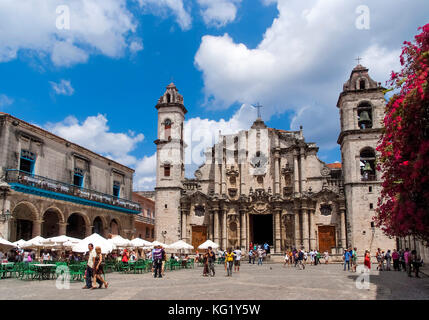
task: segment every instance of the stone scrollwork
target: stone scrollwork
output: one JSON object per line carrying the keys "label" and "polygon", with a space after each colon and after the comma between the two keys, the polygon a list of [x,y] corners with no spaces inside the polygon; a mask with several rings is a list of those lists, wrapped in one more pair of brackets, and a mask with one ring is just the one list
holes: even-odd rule
{"label": "stone scrollwork", "polygon": [[324,166],[321,170],[321,172],[320,170],[322,176],[327,177],[325,176],[329,176],[331,171],[328,167]]}

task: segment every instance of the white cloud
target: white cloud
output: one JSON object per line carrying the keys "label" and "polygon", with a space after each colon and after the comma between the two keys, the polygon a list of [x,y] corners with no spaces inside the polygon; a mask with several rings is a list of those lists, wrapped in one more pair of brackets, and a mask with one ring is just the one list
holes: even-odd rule
{"label": "white cloud", "polygon": [[15,100],[3,94],[0,94],[0,108],[5,107],[11,105],[14,101]]}
{"label": "white cloud", "polygon": [[219,0],[215,1],[209,0],[197,0],[201,8],[201,14],[206,25],[210,26],[221,27],[235,20],[237,11],[237,7],[241,2],[241,0]]}
{"label": "white cloud", "polygon": [[145,135],[141,134],[133,135],[129,133],[115,133],[111,132],[107,124],[108,120],[104,115],[99,114],[96,116],[91,116],[87,118],[81,123],[74,116],[70,116],[58,123],[49,123],[44,126],[46,129],[72,142],[80,145],[90,150],[112,159],[128,166],[137,164],[137,159],[130,154],[136,147],[139,142],[143,141]]}
{"label": "white cloud", "polygon": [[[46,55],[50,57],[53,64],[57,66],[70,66],[74,64],[86,62],[91,54],[101,54],[115,58],[123,56],[125,51],[133,44],[130,35],[135,32],[137,25],[133,15],[127,8],[127,0],[52,0],[48,1],[30,0],[1,0],[0,5],[0,57],[0,62],[6,62],[17,58],[20,51],[28,50],[37,53],[42,57]],[[69,7],[70,17],[70,29],[57,29],[56,25],[57,19],[61,17],[61,13],[57,14],[56,10],[59,5],[65,5]]]}
{"label": "white cloud", "polygon": [[[371,2],[370,9],[371,22],[369,30],[360,30],[356,28],[355,22],[358,16],[355,11],[360,2],[356,0],[347,1],[339,0],[277,0],[278,15],[263,35],[263,39],[255,48],[251,48],[242,43],[236,42],[230,35],[216,36],[207,35],[203,37],[194,61],[196,66],[203,74],[206,105],[211,108],[227,108],[236,103],[254,103],[258,101],[263,105],[263,119],[268,120],[272,115],[290,111],[296,112],[296,116],[292,122],[295,127],[299,121],[311,130],[306,139],[321,143],[337,140],[336,130],[323,130],[317,131],[315,127],[327,124],[339,127],[338,112],[335,106],[339,94],[352,69],[356,64],[355,58],[359,55],[365,59],[361,63],[369,68],[370,75],[377,81],[384,83],[388,78],[392,69],[399,69],[399,49],[403,41],[411,38],[417,31],[417,27],[425,23],[427,17],[421,8],[426,4],[424,0],[409,1],[401,0],[393,7],[388,0]],[[314,122],[314,114],[319,116],[320,122]],[[407,14],[403,13],[402,7],[407,7]],[[276,1],[264,1],[267,5]],[[394,27],[390,21],[395,21]]]}
{"label": "white cloud", "polygon": [[141,8],[156,15],[161,16],[167,16],[171,14],[176,17],[176,22],[178,23],[182,30],[186,30],[190,29],[192,23],[192,19],[190,15],[184,6],[183,0],[137,0]]}
{"label": "white cloud", "polygon": [[74,91],[74,89],[71,85],[71,81],[62,79],[59,83],[56,83],[51,81],[48,83],[50,83],[53,90],[57,95],[64,95],[69,96],[73,95]]}

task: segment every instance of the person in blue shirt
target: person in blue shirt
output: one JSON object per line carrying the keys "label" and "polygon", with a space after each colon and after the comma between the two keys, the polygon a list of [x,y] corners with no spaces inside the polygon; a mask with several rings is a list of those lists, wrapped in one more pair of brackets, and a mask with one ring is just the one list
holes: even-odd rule
{"label": "person in blue shirt", "polygon": [[344,261],[344,271],[346,271],[346,265],[348,269],[349,272],[350,270],[350,265],[351,255],[350,251],[346,250],[345,249],[343,257]]}

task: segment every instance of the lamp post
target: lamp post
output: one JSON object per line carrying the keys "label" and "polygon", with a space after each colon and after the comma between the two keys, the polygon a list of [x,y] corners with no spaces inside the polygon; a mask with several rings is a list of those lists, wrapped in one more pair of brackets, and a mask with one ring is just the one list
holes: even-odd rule
{"label": "lamp post", "polygon": [[5,210],[6,204],[6,199],[7,195],[10,190],[10,185],[5,182],[1,181],[3,182],[0,182],[0,191],[3,195],[3,200],[2,211],[0,216],[0,220],[1,222],[5,222],[9,221],[11,215],[9,209]]}

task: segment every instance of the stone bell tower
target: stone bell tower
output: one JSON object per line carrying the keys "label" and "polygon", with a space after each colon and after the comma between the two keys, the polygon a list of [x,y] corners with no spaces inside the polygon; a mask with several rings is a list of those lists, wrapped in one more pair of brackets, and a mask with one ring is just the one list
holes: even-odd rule
{"label": "stone bell tower", "polygon": [[346,203],[347,246],[357,247],[360,257],[367,249],[372,253],[379,248],[385,251],[394,248],[394,241],[383,234],[381,230],[375,227],[372,219],[376,214],[375,210],[381,190],[381,173],[376,170],[376,160],[378,156],[376,149],[382,131],[385,105],[384,88],[369,76],[367,68],[359,64],[352,71],[349,79],[344,85],[337,104],[340,113],[341,131],[337,142],[340,144],[344,179],[344,184]]}
{"label": "stone bell tower", "polygon": [[156,108],[158,111],[158,138],[154,142],[157,146],[155,202],[155,236],[156,240],[169,244],[180,239],[180,213],[179,209],[182,186],[182,182],[184,178],[184,149],[183,132],[185,115],[187,111],[183,103],[183,97],[179,93],[175,85],[172,83],[166,87],[164,95],[160,97]]}

